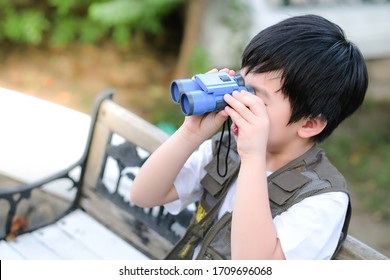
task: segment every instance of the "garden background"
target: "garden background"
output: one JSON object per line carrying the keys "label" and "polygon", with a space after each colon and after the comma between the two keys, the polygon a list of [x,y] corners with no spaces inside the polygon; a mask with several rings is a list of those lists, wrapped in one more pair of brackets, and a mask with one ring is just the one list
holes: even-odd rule
{"label": "garden background", "polygon": [[[45,99],[90,114],[95,96],[106,88],[117,88],[116,101],[149,121],[167,129],[174,129],[182,122],[183,117],[178,107],[171,103],[169,92],[170,81],[175,78],[186,77],[206,71],[214,65],[208,65],[207,51],[197,45],[197,34],[199,30],[199,15],[205,7],[205,0],[146,0],[142,1],[130,0],[43,0],[0,0],[0,86]],[[331,159],[347,178],[352,193],[354,209],[350,232],[386,255],[390,256],[390,151],[389,147],[390,135],[390,57],[367,60],[370,76],[370,86],[365,103],[356,115],[345,121],[324,145]],[[234,16],[243,12],[238,0],[226,0]],[[232,24],[231,18],[227,17],[227,24]]]}

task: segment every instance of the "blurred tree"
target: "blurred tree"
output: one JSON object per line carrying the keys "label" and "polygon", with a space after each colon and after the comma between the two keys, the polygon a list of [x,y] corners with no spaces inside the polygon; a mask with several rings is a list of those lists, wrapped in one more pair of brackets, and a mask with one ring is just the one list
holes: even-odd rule
{"label": "blurred tree", "polygon": [[[80,42],[90,44],[97,43],[110,38],[119,46],[135,43],[140,36],[142,40],[151,36],[163,38],[165,44],[171,43],[165,33],[164,25],[168,17],[177,21],[173,28],[182,33],[177,64],[175,70],[174,77],[185,77],[195,73],[192,71],[206,71],[207,52],[199,46],[198,42],[204,12],[210,2],[203,0],[71,0],[0,0],[0,42],[5,41],[30,45],[36,45],[47,44],[51,46],[65,46],[73,42]],[[236,0],[223,1],[225,18],[221,18],[226,26],[233,29],[237,27],[237,23],[231,20],[231,15],[235,15],[242,3],[238,5]],[[181,15],[182,7],[185,11],[183,16]],[[134,34],[141,34],[135,38]]]}
{"label": "blurred tree", "polygon": [[33,45],[39,45],[47,42],[51,45],[65,45],[75,41],[80,41],[84,43],[95,43],[104,38],[110,38],[119,45],[131,42],[131,36],[133,32],[156,34],[163,32],[162,20],[174,9],[180,5],[184,0],[62,0],[0,0],[0,40]]}
{"label": "blurred tree", "polygon": [[202,20],[202,16],[205,6],[205,0],[187,0],[187,7],[186,11],[185,24],[183,34],[183,38],[180,49],[178,60],[175,71],[174,77],[177,78],[182,77],[186,77],[189,75],[191,58],[193,54],[198,43],[200,29]]}
{"label": "blurred tree", "polygon": [[88,14],[91,19],[113,29],[113,39],[119,44],[125,44],[130,40],[131,32],[137,31],[155,34],[164,31],[160,20],[165,16],[184,0],[145,0],[141,1],[137,0],[112,0],[110,1],[95,1],[90,6],[88,10]]}

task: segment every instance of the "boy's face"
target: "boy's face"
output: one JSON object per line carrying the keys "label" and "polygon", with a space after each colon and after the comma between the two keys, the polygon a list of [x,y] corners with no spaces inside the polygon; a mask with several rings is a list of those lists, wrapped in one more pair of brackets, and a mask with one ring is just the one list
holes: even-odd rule
{"label": "boy's face", "polygon": [[267,152],[278,153],[285,151],[294,142],[298,139],[297,131],[299,128],[300,123],[298,122],[287,125],[291,116],[291,107],[288,98],[283,95],[280,89],[282,88],[281,74],[277,72],[270,72],[266,73],[249,73],[244,76],[245,84],[250,85],[254,88],[256,96],[262,99],[265,104],[269,119],[269,135],[267,147]]}

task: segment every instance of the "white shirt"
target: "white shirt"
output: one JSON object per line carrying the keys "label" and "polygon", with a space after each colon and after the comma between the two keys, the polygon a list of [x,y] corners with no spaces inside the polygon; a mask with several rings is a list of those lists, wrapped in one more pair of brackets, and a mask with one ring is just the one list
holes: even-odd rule
{"label": "white shirt", "polygon": [[[277,216],[273,220],[284,254],[287,260],[330,259],[337,245],[343,225],[348,204],[348,196],[342,192],[331,192],[317,195],[307,198],[289,208],[288,210]],[[201,198],[203,191],[200,181],[206,173],[204,167],[212,160],[212,152],[211,139],[202,144],[199,148],[187,161],[175,180],[174,184],[179,196],[179,200],[164,205],[168,211],[173,214],[177,214],[186,207]],[[236,181],[234,181],[228,191],[225,199],[218,214],[218,220],[226,211],[232,212],[236,187]]]}

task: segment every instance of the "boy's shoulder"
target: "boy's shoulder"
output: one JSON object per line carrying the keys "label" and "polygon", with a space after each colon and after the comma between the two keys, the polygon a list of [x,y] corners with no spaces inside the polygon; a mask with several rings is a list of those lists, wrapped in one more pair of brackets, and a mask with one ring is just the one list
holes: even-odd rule
{"label": "boy's shoulder", "polygon": [[308,151],[299,157],[268,176],[269,186],[269,197],[271,204],[271,208],[273,215],[277,215],[306,198],[316,195],[334,192],[342,192],[348,195],[348,189],[346,181],[342,175],[329,160],[322,149],[315,145]]}
{"label": "boy's shoulder", "polygon": [[306,166],[307,170],[314,172],[319,179],[323,181],[328,181],[332,187],[346,188],[346,181],[344,177],[341,172],[337,169],[329,159],[326,154],[324,150],[316,145],[314,145],[307,155],[304,154]]}

